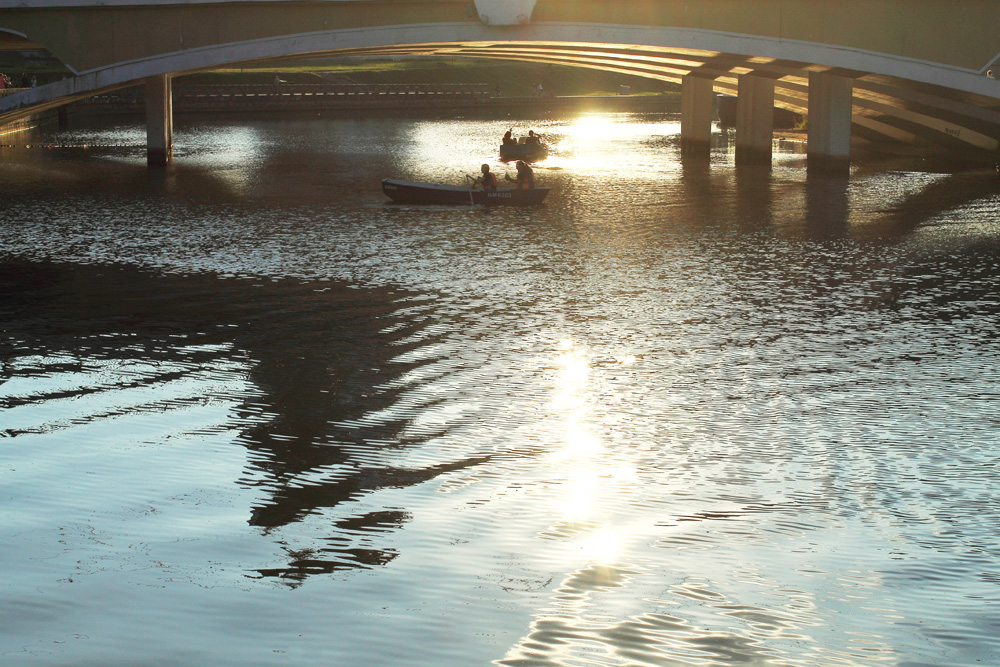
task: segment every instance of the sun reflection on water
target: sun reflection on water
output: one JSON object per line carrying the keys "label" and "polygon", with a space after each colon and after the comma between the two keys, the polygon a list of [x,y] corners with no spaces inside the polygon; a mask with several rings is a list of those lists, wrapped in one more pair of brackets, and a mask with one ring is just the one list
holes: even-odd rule
{"label": "sun reflection on water", "polygon": [[[654,122],[639,122],[633,114],[582,114],[568,122],[541,128],[541,133],[549,148],[549,157],[537,165],[543,170],[569,170],[575,173],[603,175],[611,171],[638,167],[646,163],[643,154],[635,150],[636,146],[645,144],[654,148],[652,152],[659,161],[657,169],[662,168],[662,148],[671,136],[679,135],[679,121],[658,119]],[[615,151],[615,145],[630,146],[629,150]]]}
{"label": "sun reflection on water", "polygon": [[555,459],[579,461],[581,457],[591,456],[600,452],[603,444],[589,429],[586,424],[588,415],[587,394],[587,383],[590,370],[585,348],[577,347],[573,340],[560,340],[558,362],[561,370],[556,383],[556,391],[552,404],[553,410],[563,417],[565,425],[565,448],[554,453]]}
{"label": "sun reflection on water", "polygon": [[[562,447],[553,451],[549,459],[562,479],[560,498],[554,509],[556,525],[550,528],[551,532],[571,539],[565,544],[565,557],[576,563],[610,564],[619,556],[623,542],[622,530],[614,525],[614,507],[624,490],[621,485],[634,483],[638,478],[635,468],[621,462],[609,460],[611,455],[601,437],[594,433],[593,397],[589,386],[592,368],[588,348],[570,339],[559,341],[556,359],[559,370],[554,386],[554,396],[550,406],[560,422]],[[625,356],[618,363],[632,363],[635,357]]]}
{"label": "sun reflection on water", "polygon": [[267,166],[269,151],[268,140],[262,127],[251,126],[212,127],[186,130],[180,134],[180,139],[175,145],[175,152],[182,155],[186,166],[197,167],[210,170],[214,178],[227,185],[232,195],[246,195],[253,192]]}
{"label": "sun reflection on water", "polygon": [[588,562],[607,564],[616,562],[623,545],[622,537],[618,531],[610,527],[605,527],[591,533],[585,538],[580,540],[577,545],[580,552]]}

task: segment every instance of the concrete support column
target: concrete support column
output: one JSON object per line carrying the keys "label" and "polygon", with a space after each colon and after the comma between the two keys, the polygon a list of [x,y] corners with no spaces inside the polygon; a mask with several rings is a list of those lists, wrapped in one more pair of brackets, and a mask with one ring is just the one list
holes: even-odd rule
{"label": "concrete support column", "polygon": [[147,126],[147,164],[152,165],[164,165],[172,158],[172,94],[170,77],[166,75],[147,77],[145,83],[146,116]]}
{"label": "concrete support column", "polygon": [[710,149],[714,97],[713,84],[713,79],[693,76],[683,76],[682,82],[681,145],[682,153],[688,155],[701,155],[708,156]]}
{"label": "concrete support column", "polygon": [[743,74],[738,76],[738,90],[736,132],[736,162],[744,164],[771,164],[772,148],[774,109],[774,94],[775,84],[773,79],[747,74]]}
{"label": "concrete support column", "polygon": [[823,169],[846,170],[849,166],[850,150],[853,82],[852,78],[821,72],[809,72],[808,104],[808,140],[807,149],[809,166]]}

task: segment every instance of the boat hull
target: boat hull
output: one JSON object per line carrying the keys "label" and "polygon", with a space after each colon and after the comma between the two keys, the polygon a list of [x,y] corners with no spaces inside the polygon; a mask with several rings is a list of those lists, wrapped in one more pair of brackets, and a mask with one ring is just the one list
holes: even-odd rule
{"label": "boat hull", "polygon": [[395,202],[417,204],[458,205],[498,205],[521,206],[541,204],[551,188],[517,189],[498,189],[494,190],[470,189],[466,187],[404,181],[397,179],[386,178],[382,180],[383,193]]}
{"label": "boat hull", "polygon": [[500,147],[500,156],[502,161],[508,161],[521,160],[525,162],[536,162],[545,159],[548,155],[547,147],[543,145],[515,144],[502,144]]}

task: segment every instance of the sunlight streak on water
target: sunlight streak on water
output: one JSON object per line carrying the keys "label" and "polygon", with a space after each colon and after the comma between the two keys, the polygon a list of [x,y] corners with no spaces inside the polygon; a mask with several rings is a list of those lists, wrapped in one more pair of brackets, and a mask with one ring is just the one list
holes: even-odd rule
{"label": "sunlight streak on water", "polygon": [[575,460],[593,456],[602,450],[601,442],[589,430],[586,423],[588,417],[586,392],[589,366],[585,350],[575,349],[573,341],[567,339],[560,341],[560,352],[558,363],[561,368],[552,405],[553,409],[564,417],[566,433],[565,437],[566,447],[556,453],[556,459]]}

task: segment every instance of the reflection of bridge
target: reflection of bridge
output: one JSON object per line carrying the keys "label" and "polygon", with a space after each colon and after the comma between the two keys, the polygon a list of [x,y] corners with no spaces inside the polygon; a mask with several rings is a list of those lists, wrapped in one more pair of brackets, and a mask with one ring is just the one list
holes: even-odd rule
{"label": "reflection of bridge", "polygon": [[851,134],[907,141],[922,139],[996,154],[1000,137],[1000,83],[986,74],[1000,59],[1000,3],[996,0],[911,0],[903,5],[877,0],[830,2],[823,0],[495,0],[310,0],[292,3],[275,0],[26,0],[0,13],[0,29],[22,43],[43,45],[72,70],[76,76],[0,99],[0,123],[96,93],[146,82],[149,155],[153,162],[168,160],[171,148],[171,76],[233,63],[318,55],[465,56],[573,65],[642,75],[683,85],[682,138],[687,151],[702,152],[710,140],[712,92],[738,94],[737,159],[769,159],[774,105],[809,115],[809,156],[822,161],[847,162]]}

